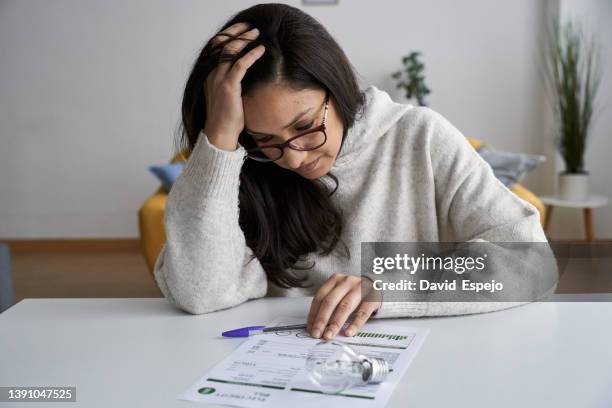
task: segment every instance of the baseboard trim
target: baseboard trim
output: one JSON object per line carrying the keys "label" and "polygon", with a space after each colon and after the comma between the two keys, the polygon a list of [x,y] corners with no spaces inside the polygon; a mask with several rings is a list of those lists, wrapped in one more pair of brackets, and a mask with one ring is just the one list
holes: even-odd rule
{"label": "baseboard trim", "polygon": [[141,247],[139,239],[125,239],[121,238],[115,239],[37,239],[33,240],[11,239],[0,239],[0,242],[6,243],[13,252],[50,252],[73,251],[139,251]]}

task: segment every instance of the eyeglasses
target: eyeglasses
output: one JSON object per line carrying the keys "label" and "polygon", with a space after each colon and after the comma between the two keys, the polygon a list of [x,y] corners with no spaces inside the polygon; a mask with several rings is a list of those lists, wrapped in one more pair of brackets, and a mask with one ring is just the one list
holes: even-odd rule
{"label": "eyeglasses", "polygon": [[283,155],[285,146],[297,151],[309,151],[318,149],[326,143],[327,139],[326,130],[326,126],[329,103],[329,92],[326,92],[324,107],[324,113],[323,120],[321,125],[293,137],[283,143],[265,145],[246,149],[247,157],[260,162],[269,162],[279,160]]}

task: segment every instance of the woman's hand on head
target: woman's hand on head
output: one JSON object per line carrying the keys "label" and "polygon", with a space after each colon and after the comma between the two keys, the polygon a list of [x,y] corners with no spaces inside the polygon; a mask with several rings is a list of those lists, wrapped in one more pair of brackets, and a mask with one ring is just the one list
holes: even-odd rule
{"label": "woman's hand on head", "polygon": [[330,339],[336,335],[352,315],[352,321],[342,333],[348,337],[356,334],[373,313],[381,307],[381,301],[373,296],[371,279],[356,276],[339,274],[333,274],[318,290],[313,299],[307,319],[307,330],[312,337]]}
{"label": "woman's hand on head", "polygon": [[[256,60],[262,56],[265,50],[264,45],[258,45],[233,63],[226,61],[219,63],[206,78],[203,91],[206,103],[206,122],[204,132],[209,138],[210,143],[221,149],[231,151],[236,150],[239,136],[244,127],[244,115],[241,94],[242,90],[241,82],[247,70]],[[232,25],[211,39],[213,46],[227,40],[228,36],[235,36],[236,38],[229,41],[223,46],[222,54],[237,54],[251,41],[255,40],[260,32],[255,28],[250,30],[247,24],[242,22]]]}

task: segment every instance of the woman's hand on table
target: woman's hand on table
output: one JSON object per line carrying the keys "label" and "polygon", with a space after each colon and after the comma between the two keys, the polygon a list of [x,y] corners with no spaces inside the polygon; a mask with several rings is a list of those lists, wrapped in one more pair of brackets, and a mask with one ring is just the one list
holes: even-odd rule
{"label": "woman's hand on table", "polygon": [[322,337],[327,340],[338,334],[345,323],[352,316],[352,321],[343,331],[343,335],[350,336],[356,334],[365,323],[381,306],[380,296],[375,296],[370,279],[357,276],[338,274],[333,274],[318,290],[313,299],[307,319],[307,330],[313,338]]}

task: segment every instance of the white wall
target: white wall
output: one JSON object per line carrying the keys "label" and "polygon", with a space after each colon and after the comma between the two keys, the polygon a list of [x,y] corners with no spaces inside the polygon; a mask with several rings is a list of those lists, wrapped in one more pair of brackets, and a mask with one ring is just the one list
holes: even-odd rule
{"label": "white wall", "polygon": [[[158,184],[145,168],[152,163],[164,163],[172,153],[174,133],[179,119],[180,98],[187,72],[201,46],[232,13],[258,2],[233,0],[217,1],[190,1],[134,0],[125,1],[5,0],[0,7],[0,237],[27,238],[91,237],[137,237],[137,209]],[[362,77],[362,85],[373,84],[390,92],[399,101],[402,93],[395,89],[389,74],[400,67],[400,57],[415,49],[423,52],[428,83],[432,89],[429,105],[443,114],[465,134],[480,137],[502,149],[538,153],[546,150],[544,141],[546,108],[536,67],[537,45],[548,3],[539,1],[441,0],[425,2],[415,0],[355,1],[341,0],[338,6],[302,6],[300,0],[286,2],[302,8],[320,20],[337,39]],[[539,188],[548,184],[546,172],[541,169],[527,179],[528,186]],[[612,236],[611,223],[598,232]]]}
{"label": "white wall", "polygon": [[[595,35],[601,46],[601,59],[603,75],[597,102],[599,112],[593,123],[589,136],[585,158],[586,169],[590,175],[589,180],[590,188],[593,193],[603,194],[612,199],[612,78],[610,66],[612,62],[612,2],[608,0],[560,0],[560,16],[563,21],[570,19],[581,22],[587,32]],[[556,238],[569,239],[583,236],[584,228],[581,210],[576,210],[559,208],[554,210],[554,214],[551,222],[551,236]],[[593,220],[596,238],[612,238],[612,204],[606,207],[593,210]],[[563,171],[564,167],[561,157],[557,155],[557,168]]]}

